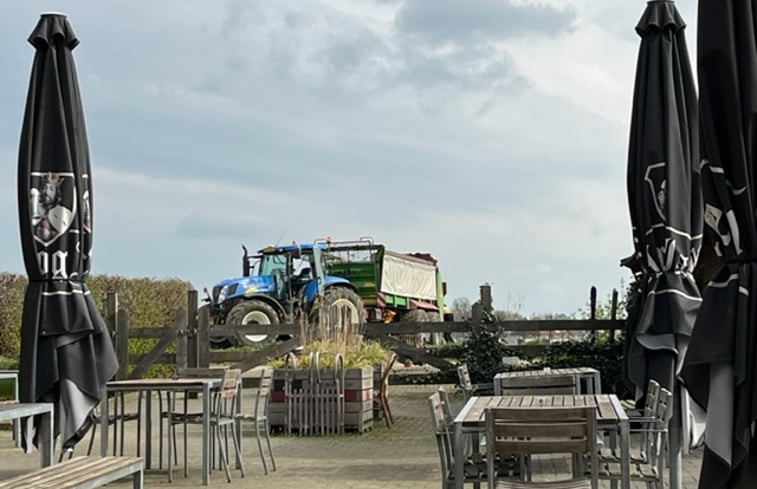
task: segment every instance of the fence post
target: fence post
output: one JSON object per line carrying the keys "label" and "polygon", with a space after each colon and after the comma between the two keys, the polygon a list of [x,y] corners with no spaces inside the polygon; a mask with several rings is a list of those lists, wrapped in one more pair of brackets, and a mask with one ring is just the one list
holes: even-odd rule
{"label": "fence post", "polygon": [[[617,319],[618,299],[618,293],[617,289],[613,289],[612,293],[611,306],[611,318],[613,321]],[[615,329],[611,329],[609,332],[609,338],[610,342],[614,342],[615,338]]]}
{"label": "fence post", "polygon": [[[596,286],[592,286],[590,290],[590,320],[596,320],[597,293]],[[590,341],[595,344],[596,341],[596,330],[592,329],[590,333]]]}
{"label": "fence post", "polygon": [[[116,376],[116,380],[122,380],[127,378],[129,370],[129,335],[128,314],[122,310],[117,310],[115,314],[115,348],[119,367]],[[117,298],[114,303],[117,305]]]}
{"label": "fence post", "polygon": [[187,368],[187,316],[184,309],[179,309],[176,314],[175,318],[174,327],[176,330],[176,368]]}
{"label": "fence post", "polygon": [[197,333],[198,351],[198,367],[203,368],[208,368],[210,363],[209,340],[209,319],[210,317],[208,305],[205,305],[198,310],[198,329]]}
{"label": "fence post", "polygon": [[493,308],[491,290],[491,286],[488,284],[484,284],[480,286],[480,302],[484,312],[491,314],[493,312]]}
{"label": "fence post", "polygon": [[105,321],[112,339],[114,339],[116,331],[118,308],[118,294],[114,292],[107,292],[105,299],[105,304],[104,319]]}
{"label": "fence post", "polygon": [[197,325],[198,303],[198,292],[195,290],[189,290],[187,296],[187,367],[192,368],[197,367],[197,357],[198,351],[197,346]]}

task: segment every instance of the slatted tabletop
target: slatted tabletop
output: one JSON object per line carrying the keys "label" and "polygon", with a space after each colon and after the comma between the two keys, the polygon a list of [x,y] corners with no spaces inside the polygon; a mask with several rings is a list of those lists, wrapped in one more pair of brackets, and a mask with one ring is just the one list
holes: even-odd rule
{"label": "slatted tabletop", "polygon": [[485,396],[472,398],[473,402],[467,403],[455,419],[455,423],[460,423],[466,428],[477,427],[484,429],[484,415],[486,408],[493,407],[584,407],[597,406],[597,423],[601,425],[617,425],[621,419],[627,420],[627,415],[617,400],[617,396],[606,394],[597,395],[572,395],[532,396]]}
{"label": "slatted tabletop", "polygon": [[[617,396],[613,394],[587,394],[583,395],[534,395],[512,396],[487,396],[471,397],[453,420],[455,463],[454,469],[455,475],[454,488],[463,489],[463,466],[461,462],[464,458],[464,434],[472,436],[472,445],[476,450],[479,446],[479,437],[485,430],[485,410],[490,407],[589,407],[594,406],[597,410],[597,425],[602,430],[618,430],[622,464],[621,489],[630,489],[629,469],[630,465],[630,441],[628,417]],[[610,441],[614,445],[614,437]]]}
{"label": "slatted tabletop", "polygon": [[16,421],[31,416],[40,416],[38,441],[42,467],[52,465],[53,457],[53,423],[54,405],[51,403],[20,403],[15,402],[0,403],[0,421],[5,421],[12,420]]}
{"label": "slatted tabletop", "polygon": [[[500,394],[501,379],[513,379],[526,378],[533,379],[568,376],[572,376],[576,378],[577,385],[579,389],[577,394],[597,394],[601,392],[601,383],[599,370],[591,367],[576,367],[572,368],[549,368],[519,371],[512,371],[497,373],[494,377],[494,382],[495,394]],[[589,392],[582,392],[581,379],[588,381]]]}

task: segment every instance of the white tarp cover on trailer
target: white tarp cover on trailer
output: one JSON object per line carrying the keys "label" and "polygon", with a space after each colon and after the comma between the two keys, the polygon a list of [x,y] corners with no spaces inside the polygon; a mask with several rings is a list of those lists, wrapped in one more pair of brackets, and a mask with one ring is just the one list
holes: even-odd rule
{"label": "white tarp cover on trailer", "polygon": [[381,282],[380,292],[392,294],[399,296],[435,301],[437,297],[436,278],[436,268],[433,263],[405,255],[385,251],[382,265]]}

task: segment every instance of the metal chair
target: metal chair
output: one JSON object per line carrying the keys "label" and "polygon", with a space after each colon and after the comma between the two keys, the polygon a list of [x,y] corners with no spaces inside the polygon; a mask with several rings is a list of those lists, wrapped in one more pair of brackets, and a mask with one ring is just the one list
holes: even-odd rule
{"label": "metal chair", "polygon": [[[487,480],[489,489],[598,489],[598,476],[596,442],[596,407],[565,407],[511,408],[497,407],[486,409],[485,414],[486,437],[487,443]],[[566,453],[578,456],[589,454],[591,461],[591,479],[574,478],[570,480],[545,482],[523,481],[502,478],[497,469],[496,456],[543,454],[554,454]],[[521,471],[521,477],[525,476],[525,471]]]}
{"label": "metal chair", "polygon": [[[660,388],[654,416],[649,420],[640,421],[640,428],[631,428],[630,433],[641,433],[642,444],[636,456],[632,458],[630,466],[630,481],[644,482],[649,489],[662,489],[665,457],[667,446],[668,424],[672,416],[672,393],[664,388]],[[620,480],[621,464],[619,455],[613,454],[615,458],[608,458],[607,454],[603,454],[598,473],[600,479],[615,481]]]}
{"label": "metal chair", "polygon": [[[431,394],[428,398],[431,416],[432,425],[435,435],[439,454],[442,480],[442,489],[451,489],[454,484],[454,459],[453,444],[451,438],[451,426],[447,421],[443,398],[441,390]],[[484,461],[475,462],[467,456],[463,463],[464,471],[464,483],[472,483],[476,489],[480,488],[481,482],[486,481],[486,465]]]}
{"label": "metal chair", "polygon": [[269,400],[273,374],[273,368],[269,367],[262,368],[258,386],[255,395],[255,401],[252,413],[240,413],[236,415],[237,419],[244,422],[250,422],[254,424],[255,434],[259,451],[265,474],[268,474],[267,466],[264,452],[261,441],[261,428],[265,435],[268,450],[271,460],[272,470],[276,472],[276,464],[270,440],[270,427],[268,415],[269,405]]}
{"label": "metal chair", "polygon": [[[141,409],[143,396],[143,392],[138,393],[135,411],[125,411],[125,393],[121,392],[112,395],[113,412],[108,414],[108,426],[113,426],[113,455],[124,455],[125,422],[136,421],[136,431],[137,435],[136,446],[136,456],[140,456],[141,438]],[[101,414],[98,406],[91,415],[92,422],[90,439],[87,450],[87,456],[92,453],[97,431],[97,427],[101,424]],[[69,458],[73,457],[74,451],[70,449],[69,453]],[[63,459],[65,452],[62,450],[59,462]]]}
{"label": "metal chair", "polygon": [[[212,393],[210,422],[214,439],[212,445],[215,451],[215,440],[219,441],[218,446],[221,457],[220,462],[230,483],[231,477],[227,454],[228,439],[230,430],[236,457],[239,462],[239,467],[242,477],[246,476],[242,462],[236,416],[237,400],[241,386],[241,370],[237,369],[223,369],[222,383],[220,389]],[[172,450],[176,452],[176,445],[175,428],[177,424],[184,424],[184,474],[188,476],[187,451],[187,424],[202,424],[203,416],[201,412],[187,412],[187,397],[184,398],[184,408],[181,412],[176,410],[176,393],[172,391],[169,395],[167,418],[168,430],[173,442],[168,442],[168,460],[169,482],[172,482]]]}
{"label": "metal chair", "polygon": [[[660,397],[661,387],[657,381],[650,379],[648,383],[644,406],[641,410],[634,408],[625,410],[629,418],[629,422],[635,432],[640,432],[640,439],[639,448],[631,450],[630,458],[632,462],[640,462],[644,463],[648,461],[648,455],[652,440],[650,434],[649,429],[653,429],[656,419]],[[619,452],[615,449],[604,448],[599,451],[600,461],[615,462],[620,462]]]}

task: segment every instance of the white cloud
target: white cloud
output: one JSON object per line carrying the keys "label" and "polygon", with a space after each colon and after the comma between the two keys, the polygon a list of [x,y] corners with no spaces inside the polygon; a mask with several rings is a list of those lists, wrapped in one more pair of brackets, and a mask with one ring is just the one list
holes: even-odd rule
{"label": "white cloud", "polygon": [[[573,312],[584,304],[590,284],[598,284],[601,297],[625,275],[616,262],[632,248],[625,194],[625,165],[629,114],[638,40],[633,28],[644,7],[619,0],[524,1],[471,3],[470,23],[446,23],[442,32],[420,34],[401,22],[407,10],[434,7],[431,2],[356,0],[273,2],[255,1],[115,0],[106,4],[77,1],[61,2],[82,42],[75,52],[88,126],[95,184],[95,272],[184,277],[200,287],[239,271],[239,242],[254,248],[277,241],[308,240],[329,235],[344,240],[368,234],[396,251],[428,251],[439,258],[452,296],[476,297],[479,284],[489,281],[500,304],[507,293],[523,296],[524,312]],[[0,103],[9,109],[0,116],[0,159],[14,169],[32,48],[24,41],[45,3],[34,0],[9,6],[0,21],[1,62],[9,74],[0,80]],[[501,32],[495,23],[476,24],[484,9],[504,6],[522,13],[548,13],[528,29]],[[15,210],[0,217],[0,269],[21,270]],[[0,181],[4,208],[15,209],[15,181]],[[683,12],[694,8],[687,2],[678,2]]]}

